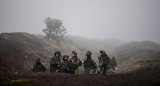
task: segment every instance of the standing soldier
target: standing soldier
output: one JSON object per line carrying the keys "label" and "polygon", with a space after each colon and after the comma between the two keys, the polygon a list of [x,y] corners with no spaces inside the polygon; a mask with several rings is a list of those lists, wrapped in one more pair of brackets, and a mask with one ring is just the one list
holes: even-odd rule
{"label": "standing soldier", "polygon": [[74,51],[72,51],[72,57],[70,61],[71,61],[74,66],[75,64],[76,69],[75,67],[74,74],[79,74],[79,69],[78,68],[81,64],[81,60],[77,57],[77,53]]}
{"label": "standing soldier", "polygon": [[106,74],[108,66],[108,64],[110,61],[110,59],[104,50],[100,50],[100,56],[98,57],[100,70],[101,74]]}
{"label": "standing soldier", "polygon": [[50,72],[56,72],[57,69],[59,71],[61,64],[61,57],[60,59],[61,55],[61,52],[60,51],[56,51],[54,54],[54,56],[55,57],[51,58],[50,63]]}
{"label": "standing soldier", "polygon": [[95,62],[91,57],[92,54],[89,50],[86,54],[86,58],[84,60],[84,66],[85,74],[89,74],[90,70],[93,69],[92,73],[95,73],[97,68],[97,66]]}
{"label": "standing soldier", "polygon": [[45,67],[42,63],[40,58],[36,60],[36,63],[33,68],[33,71],[39,72],[42,71],[42,72],[46,72],[46,68]]}

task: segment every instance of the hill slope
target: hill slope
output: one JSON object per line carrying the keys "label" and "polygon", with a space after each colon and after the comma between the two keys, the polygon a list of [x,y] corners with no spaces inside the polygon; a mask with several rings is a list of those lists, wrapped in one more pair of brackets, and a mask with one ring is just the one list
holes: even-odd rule
{"label": "hill slope", "polygon": [[37,58],[41,58],[43,60],[47,67],[49,66],[49,61],[52,56],[53,58],[53,55],[56,50],[60,50],[62,53],[62,55],[67,54],[69,54],[70,55],[73,50],[78,52],[78,55],[81,57],[83,57],[79,55],[83,55],[82,53],[86,52],[83,50],[85,49],[80,48],[75,44],[67,39],[62,42],[61,46],[58,46],[55,41],[47,41],[43,38],[42,37],[31,34],[25,33],[2,33],[4,34],[0,34],[0,62],[6,64],[15,66],[16,68],[27,69],[32,69],[33,65],[34,65],[35,61]]}
{"label": "hill slope", "polygon": [[92,51],[93,52],[99,52],[101,50],[106,50],[108,54],[109,53],[110,54],[114,49],[124,44],[125,44],[125,42],[117,39],[107,39],[103,40],[89,39],[83,37],[77,36],[67,36],[66,38],[70,39],[70,40],[81,47],[83,47],[87,49]]}
{"label": "hill slope", "polygon": [[[126,69],[125,67],[130,65],[139,61],[148,60],[159,60],[160,58],[160,45],[150,41],[143,41],[141,42],[133,42],[125,44],[115,49],[112,54],[116,57],[118,64],[119,68],[123,71],[124,67]],[[130,67],[126,67],[128,68]]]}
{"label": "hill slope", "polygon": [[[49,68],[49,61],[50,59],[53,55],[56,50],[60,50],[64,56],[64,54],[70,54],[74,50],[78,52],[79,59],[83,59],[85,52],[93,46],[97,46],[91,49],[93,49],[93,50],[98,46],[95,45],[100,43],[93,44],[92,46],[84,48],[75,42],[70,40],[66,38],[61,44],[61,46],[58,46],[55,41],[47,41],[43,39],[43,37],[31,34],[25,33],[2,33],[4,34],[0,34],[0,85],[7,86],[39,86],[43,85],[48,86],[62,86],[66,85],[89,86],[95,86],[99,85],[104,86],[149,86],[155,86],[160,83],[160,62],[159,60],[160,56],[159,45],[155,43],[146,41],[144,42],[137,42],[126,44],[123,45],[117,48],[115,46],[115,50],[112,54],[116,57],[117,57],[117,62],[120,64],[124,63],[123,66],[119,69],[121,69],[126,72],[125,73],[113,74],[102,75],[94,74],[87,75],[81,74],[74,75],[70,74],[58,73],[50,73],[34,72],[30,71],[32,68],[37,58],[41,58],[42,59],[44,64]],[[97,51],[92,51],[95,53]],[[124,65],[127,65],[126,68]],[[138,70],[134,70],[137,69],[138,67]],[[124,69],[122,68],[125,67]]]}

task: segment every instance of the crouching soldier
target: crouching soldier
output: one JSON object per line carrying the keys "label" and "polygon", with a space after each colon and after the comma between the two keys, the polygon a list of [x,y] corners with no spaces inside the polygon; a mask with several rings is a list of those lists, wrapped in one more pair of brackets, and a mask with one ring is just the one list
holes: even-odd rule
{"label": "crouching soldier", "polygon": [[75,66],[73,67],[76,67],[74,71],[74,74],[79,74],[79,70],[78,67],[81,66],[82,62],[77,56],[77,53],[74,51],[72,51],[72,58],[70,60],[71,63],[70,64]]}
{"label": "crouching soldier", "polygon": [[86,58],[84,60],[84,66],[85,74],[89,74],[90,70],[94,69],[93,70],[92,73],[94,73],[95,75],[97,68],[97,66],[95,62],[91,57],[92,54],[89,50],[86,54]]}
{"label": "crouching soldier", "polygon": [[42,63],[40,58],[36,60],[36,63],[33,68],[33,71],[40,72],[46,72],[46,68],[45,67]]}
{"label": "crouching soldier", "polygon": [[64,55],[62,59],[63,60],[62,64],[60,68],[60,71],[58,72],[68,73],[69,70],[68,70],[67,66],[69,62],[69,60],[68,62],[69,56],[68,55]]}
{"label": "crouching soldier", "polygon": [[60,51],[56,51],[54,54],[54,56],[55,57],[51,58],[50,63],[50,72],[56,72],[56,70],[60,71],[59,70],[61,66],[61,52]]}
{"label": "crouching soldier", "polygon": [[101,74],[106,74],[108,66],[108,64],[110,61],[110,59],[104,50],[100,50],[100,56],[98,57],[100,70]]}

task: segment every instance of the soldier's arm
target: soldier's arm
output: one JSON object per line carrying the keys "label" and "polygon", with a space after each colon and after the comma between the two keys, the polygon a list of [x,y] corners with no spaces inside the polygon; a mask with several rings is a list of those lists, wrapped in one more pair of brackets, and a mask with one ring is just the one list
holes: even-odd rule
{"label": "soldier's arm", "polygon": [[99,62],[99,66],[103,66],[101,65],[103,64],[101,58],[99,56],[98,58]]}
{"label": "soldier's arm", "polygon": [[78,66],[79,64],[79,60],[78,57],[76,62],[74,62],[72,63]]}
{"label": "soldier's arm", "polygon": [[94,66],[97,66],[95,61],[92,59],[92,62]]}
{"label": "soldier's arm", "polygon": [[57,64],[57,63],[53,58],[52,60],[51,58],[50,63],[53,65]]}

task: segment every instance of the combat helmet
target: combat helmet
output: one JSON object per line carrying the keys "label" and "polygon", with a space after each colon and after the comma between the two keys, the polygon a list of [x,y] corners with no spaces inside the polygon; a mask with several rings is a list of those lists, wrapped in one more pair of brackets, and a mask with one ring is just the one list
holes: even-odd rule
{"label": "combat helmet", "polygon": [[77,52],[73,51],[72,50],[72,54],[74,54],[74,57],[77,57]]}
{"label": "combat helmet", "polygon": [[100,53],[105,54],[107,53],[103,50],[100,50]]}
{"label": "combat helmet", "polygon": [[65,61],[65,57],[67,57],[67,61],[69,57],[68,55],[64,55],[62,59],[64,61]]}
{"label": "combat helmet", "polygon": [[91,51],[87,51],[86,55],[89,56],[91,56],[92,55]]}
{"label": "combat helmet", "polygon": [[56,51],[54,54],[55,57],[57,53],[58,55],[59,53],[60,58],[61,56],[61,52],[60,51]]}

